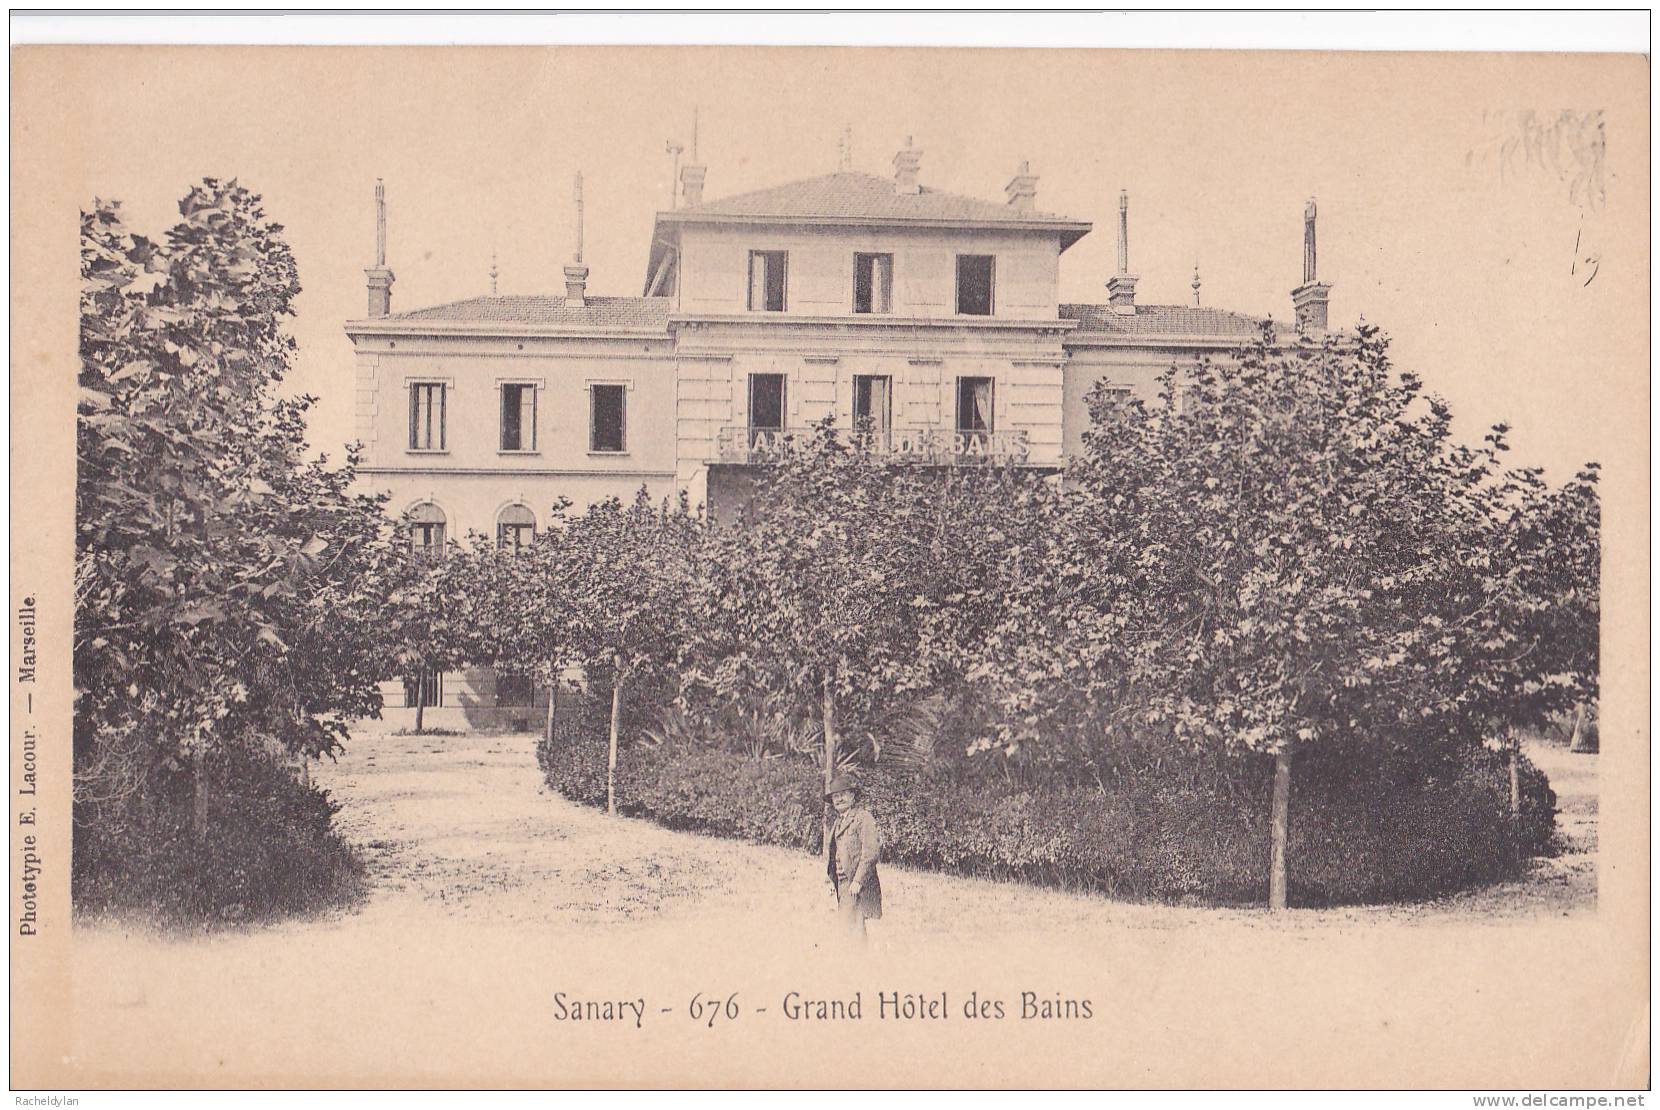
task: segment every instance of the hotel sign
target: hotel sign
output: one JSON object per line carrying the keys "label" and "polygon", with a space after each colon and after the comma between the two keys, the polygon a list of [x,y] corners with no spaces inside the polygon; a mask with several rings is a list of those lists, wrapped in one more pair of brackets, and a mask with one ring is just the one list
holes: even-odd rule
{"label": "hotel sign", "polygon": [[[1024,464],[1029,454],[1028,432],[1024,429],[994,432],[969,432],[932,429],[908,429],[885,432],[855,434],[848,438],[853,447],[896,462],[937,465]],[[724,427],[717,436],[717,462],[758,464],[776,460],[798,448],[808,434],[805,430]]]}

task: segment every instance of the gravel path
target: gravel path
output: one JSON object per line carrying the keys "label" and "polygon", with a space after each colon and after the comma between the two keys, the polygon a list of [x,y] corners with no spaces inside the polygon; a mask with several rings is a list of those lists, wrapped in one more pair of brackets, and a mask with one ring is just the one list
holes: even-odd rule
{"label": "gravel path", "polygon": [[[1421,905],[1291,912],[1146,905],[885,867],[887,915],[869,950],[852,952],[831,932],[817,861],[800,853],[674,832],[575,805],[544,791],[529,735],[406,736],[366,728],[318,781],[344,803],[340,826],[366,853],[371,888],[362,906],[322,917],[205,936],[162,936],[111,923],[77,927],[74,984],[77,1038],[72,1064],[87,1080],[167,1083],[505,1084],[686,1080],[790,1084],[838,1077],[814,1064],[798,1025],[750,1012],[744,1029],[713,1030],[689,1021],[691,999],[739,992],[741,1006],[777,1009],[788,990],[835,990],[856,979],[872,1004],[876,990],[951,991],[956,1009],[971,989],[1004,998],[1092,996],[1102,1052],[1079,1065],[1101,1085],[1228,1084],[1243,1075],[1295,1085],[1385,1080],[1410,1053],[1417,1081],[1436,1086],[1436,1058],[1458,1034],[1410,1020],[1425,991],[1453,990],[1497,1007],[1529,1007],[1537,986],[1466,955],[1498,944],[1519,960],[1561,949],[1566,930],[1595,917],[1596,757],[1539,753],[1562,800],[1565,852],[1533,863],[1519,880]],[[1046,1047],[1009,1022],[1000,1049],[936,1079],[948,1083],[1043,1082]],[[569,1032],[555,1021],[559,993],[569,998],[647,998],[651,1018],[629,1043],[612,1031]],[[1311,1026],[1297,1053],[1266,1059],[1251,1037],[1284,1021],[1287,994],[1303,998],[1296,1019]],[[1541,1057],[1530,1037],[1511,1037],[1497,1050],[1482,1036],[1495,1087]],[[1483,1085],[1464,1055],[1449,1057],[1441,1085]],[[1572,1038],[1571,1009],[1531,1022],[1540,1036]],[[946,1050],[922,1026],[905,1036],[908,1053]],[[1355,1022],[1392,1029],[1356,1056]],[[1599,990],[1595,976],[1577,975],[1575,990]]]}

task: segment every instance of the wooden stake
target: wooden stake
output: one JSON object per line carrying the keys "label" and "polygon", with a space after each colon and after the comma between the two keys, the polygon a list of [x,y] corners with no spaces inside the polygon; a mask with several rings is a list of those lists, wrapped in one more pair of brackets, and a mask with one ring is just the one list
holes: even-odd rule
{"label": "wooden stake", "polygon": [[[838,744],[836,733],[836,708],[832,679],[828,674],[824,679],[822,691],[822,716],[824,747],[823,785],[826,791],[835,775]],[[827,861],[829,852],[832,821],[832,808],[827,797],[823,804],[823,821],[822,838]]]}
{"label": "wooden stake", "polygon": [[620,655],[615,661],[609,735],[607,779],[607,813],[612,816],[616,815],[615,794],[615,777],[618,755],[618,744],[623,680],[622,675],[622,662]]}

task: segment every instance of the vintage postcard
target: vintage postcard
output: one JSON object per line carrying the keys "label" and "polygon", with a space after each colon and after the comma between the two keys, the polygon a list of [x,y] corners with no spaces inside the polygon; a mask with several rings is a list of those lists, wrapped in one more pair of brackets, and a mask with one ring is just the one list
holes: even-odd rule
{"label": "vintage postcard", "polygon": [[950,1087],[1569,1089],[1636,1098],[1649,1087],[1649,63],[1635,55],[666,47],[23,47],[11,52],[11,1086],[23,1092],[117,1088]]}

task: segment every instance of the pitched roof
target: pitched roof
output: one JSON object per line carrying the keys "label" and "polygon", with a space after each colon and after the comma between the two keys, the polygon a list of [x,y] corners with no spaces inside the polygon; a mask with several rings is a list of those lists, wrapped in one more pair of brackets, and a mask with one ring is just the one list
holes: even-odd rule
{"label": "pitched roof", "polygon": [[488,295],[389,315],[375,322],[490,323],[561,328],[591,328],[596,329],[645,328],[666,330],[670,297],[634,297],[590,296],[583,307],[569,306],[562,295]]}
{"label": "pitched roof", "polygon": [[1059,318],[1078,321],[1079,326],[1072,336],[1099,334],[1150,337],[1168,336],[1234,338],[1247,341],[1259,335],[1265,321],[1261,318],[1222,309],[1173,305],[1136,305],[1134,314],[1120,314],[1107,304],[1060,304]]}
{"label": "pitched roof", "polygon": [[1049,225],[1068,233],[1068,244],[1089,230],[1091,224],[1050,213],[1017,209],[1011,206],[923,187],[917,194],[896,193],[891,178],[847,170],[657,214],[660,221],[685,222],[736,220],[820,220],[836,222],[920,222],[938,224],[993,224],[1005,226],[1042,227]]}

